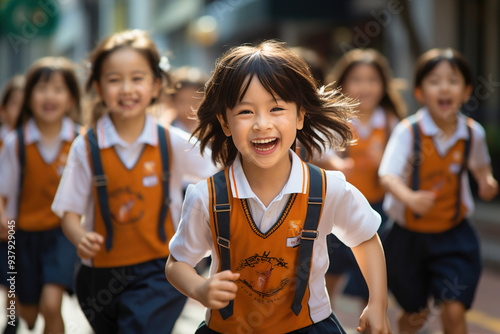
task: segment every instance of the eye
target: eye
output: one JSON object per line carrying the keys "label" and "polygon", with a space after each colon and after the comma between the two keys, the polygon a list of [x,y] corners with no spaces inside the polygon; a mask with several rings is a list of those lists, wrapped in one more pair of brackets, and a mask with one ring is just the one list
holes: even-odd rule
{"label": "eye", "polygon": [[275,107],[271,109],[271,112],[281,111],[285,109],[281,107]]}
{"label": "eye", "polygon": [[135,76],[137,77],[133,77],[133,81],[137,81],[136,82],[144,80],[143,79],[143,77]]}
{"label": "eye", "polygon": [[242,110],[238,112],[237,115],[249,114],[253,113],[249,110]]}
{"label": "eye", "polygon": [[119,81],[119,79],[117,78],[109,78],[108,81],[110,83],[115,83]]}

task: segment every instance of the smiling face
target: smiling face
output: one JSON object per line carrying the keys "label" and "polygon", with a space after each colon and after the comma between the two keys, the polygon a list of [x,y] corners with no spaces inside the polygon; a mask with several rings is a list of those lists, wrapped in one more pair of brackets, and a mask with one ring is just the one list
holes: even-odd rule
{"label": "smiling face", "polygon": [[278,96],[270,94],[262,85],[257,77],[253,76],[245,94],[239,102],[232,109],[226,110],[227,122],[218,117],[226,136],[231,136],[236,147],[241,154],[244,169],[249,168],[265,169],[291,166],[288,151],[296,139],[297,130],[302,129],[304,120],[304,111],[298,112],[296,103],[286,102]]}
{"label": "smiling face", "polygon": [[472,87],[466,85],[464,77],[458,69],[453,67],[448,61],[442,61],[434,67],[423,79],[420,86],[415,89],[415,96],[420,103],[427,106],[432,117],[438,123],[453,121],[456,119],[456,114],[463,103],[467,102],[472,91]]}
{"label": "smiling face", "polygon": [[133,119],[139,117],[143,117],[146,109],[150,104],[153,98],[157,97],[160,89],[160,84],[159,80],[155,79],[150,66],[146,58],[139,52],[131,48],[126,47],[117,50],[108,55],[103,62],[101,74],[98,83],[95,84],[95,88],[100,97],[112,114],[123,119]]}
{"label": "smiling face", "polygon": [[69,110],[73,107],[75,103],[67,86],[62,73],[55,70],[46,80],[42,77],[34,86],[30,96],[29,105],[34,117],[38,122],[49,123],[60,121]]}
{"label": "smiling face", "polygon": [[342,88],[344,93],[354,98],[358,98],[360,102],[359,109],[363,112],[371,112],[379,105],[384,93],[384,85],[381,76],[374,65],[361,63],[360,64],[354,65],[346,76],[343,83]]}

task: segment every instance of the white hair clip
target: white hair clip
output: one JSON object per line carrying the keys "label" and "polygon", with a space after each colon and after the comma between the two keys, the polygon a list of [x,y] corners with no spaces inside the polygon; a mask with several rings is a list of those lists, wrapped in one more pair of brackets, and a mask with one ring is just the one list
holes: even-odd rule
{"label": "white hair clip", "polygon": [[171,67],[170,62],[167,56],[162,56],[160,59],[159,66],[164,72],[168,72],[169,71]]}

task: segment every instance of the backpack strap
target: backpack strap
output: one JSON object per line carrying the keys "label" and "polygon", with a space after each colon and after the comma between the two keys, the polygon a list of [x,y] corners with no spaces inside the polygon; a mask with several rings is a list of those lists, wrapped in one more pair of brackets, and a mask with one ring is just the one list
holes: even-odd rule
{"label": "backpack strap", "polygon": [[308,163],[309,177],[309,193],[307,213],[303,229],[301,233],[301,240],[299,254],[299,266],[297,272],[297,279],[294,299],[291,307],[293,312],[298,316],[302,308],[302,302],[309,280],[311,266],[314,241],[317,239],[319,234],[317,230],[323,205],[323,194],[324,184],[323,180],[325,176],[324,171],[317,167]]}
{"label": "backpack strap", "polygon": [[97,139],[94,129],[90,128],[87,132],[87,138],[93,170],[93,184],[96,188],[97,194],[97,199],[99,203],[101,216],[104,222],[106,231],[106,238],[105,243],[107,253],[111,250],[113,242],[113,230],[108,200],[107,183],[107,177],[103,170]]}
{"label": "backpack strap", "polygon": [[169,153],[167,141],[167,136],[165,128],[158,124],[158,137],[162,163],[162,171],[161,176],[163,192],[163,195],[158,224],[158,234],[162,242],[166,244],[167,238],[164,223],[167,216],[170,202],[169,193],[169,180],[170,176],[169,169]]}
{"label": "backpack strap", "polygon": [[[420,132],[416,115],[412,115],[406,119],[409,123],[411,127],[413,134],[413,156],[411,160],[412,166],[412,185],[411,189],[416,192],[419,188],[420,184],[419,166],[421,165],[421,143]],[[420,215],[414,213],[414,217],[419,220]]]}
{"label": "backpack strap", "polygon": [[18,141],[18,152],[20,168],[19,190],[20,193],[22,190],[24,180],[26,165],[25,145],[24,138],[24,133],[22,127],[23,126],[20,126],[16,128],[17,137]]}
{"label": "backpack strap", "polygon": [[457,197],[456,205],[456,209],[455,214],[452,221],[456,221],[459,218],[461,206],[462,177],[463,173],[467,170],[467,164],[470,151],[471,142],[472,138],[472,130],[471,125],[469,122],[470,118],[467,118],[467,125],[468,137],[464,141],[464,151],[463,158],[459,172],[457,174],[457,188],[456,199]]}
{"label": "backpack strap", "polygon": [[[230,215],[231,207],[229,203],[228,191],[225,173],[225,171],[223,170],[211,177],[211,181],[213,185],[212,190],[213,206],[212,210],[214,215],[215,229],[217,236],[217,245],[219,252],[221,271],[227,270],[231,270],[230,251]],[[219,310],[221,316],[224,320],[230,317],[233,313],[234,303],[232,299],[227,306]]]}

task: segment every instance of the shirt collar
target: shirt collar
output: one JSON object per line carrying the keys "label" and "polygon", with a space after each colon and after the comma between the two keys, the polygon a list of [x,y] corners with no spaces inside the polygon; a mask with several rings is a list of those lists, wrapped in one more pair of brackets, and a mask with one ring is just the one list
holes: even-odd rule
{"label": "shirt collar", "polygon": [[[38,128],[34,119],[30,118],[27,122],[25,126],[24,136],[26,145],[32,144],[32,143],[41,141],[41,134]],[[71,142],[75,137],[75,131],[76,131],[74,123],[69,117],[63,117],[62,124],[60,132],[58,136],[62,141]]]}
{"label": "shirt collar", "polygon": [[[420,109],[417,113],[417,118],[421,127],[423,133],[427,136],[442,136],[442,131],[435,123],[426,107]],[[452,137],[457,140],[462,139],[469,139],[469,134],[467,128],[467,117],[460,112],[458,112],[457,117],[457,127]]]}
{"label": "shirt collar", "polygon": [[[284,187],[276,199],[280,200],[285,194],[300,193],[306,194],[307,190],[307,185],[308,169],[306,164],[290,149],[290,153],[292,158],[292,166],[290,175],[288,180]],[[229,174],[232,193],[234,198],[242,199],[249,198],[257,198],[257,197],[252,190],[244,173],[241,161],[241,155],[238,153],[235,160],[229,169]]]}
{"label": "shirt collar", "polygon": [[118,134],[109,114],[106,114],[98,120],[96,127],[98,134],[98,144],[100,149],[105,149],[117,145],[127,148],[133,145],[142,144],[148,144],[152,146],[156,146],[158,141],[157,140],[157,128],[154,122],[150,116],[146,114],[145,124],[143,130],[140,135],[137,139],[133,144],[129,144],[122,139]]}

